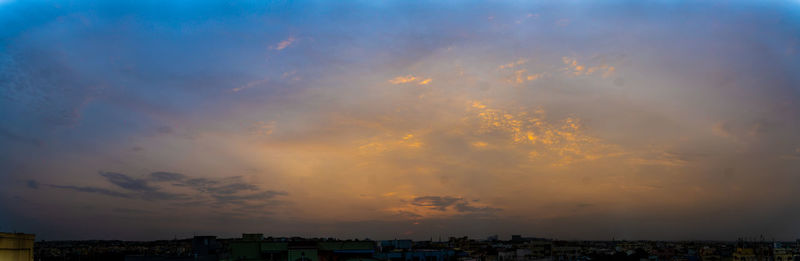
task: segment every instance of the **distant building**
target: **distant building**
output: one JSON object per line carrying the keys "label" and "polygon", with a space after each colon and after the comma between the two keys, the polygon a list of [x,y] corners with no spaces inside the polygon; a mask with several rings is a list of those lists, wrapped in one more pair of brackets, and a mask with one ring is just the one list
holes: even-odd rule
{"label": "distant building", "polygon": [[230,257],[225,260],[234,261],[372,261],[377,246],[374,241],[349,241],[327,240],[306,240],[302,239],[294,240],[266,240],[262,237],[246,234],[240,239],[233,240],[229,242],[230,252]]}
{"label": "distant building", "polygon": [[795,260],[795,256],[792,249],[789,247],[785,247],[780,243],[773,243],[773,260],[778,261],[790,261]]}
{"label": "distant building", "polygon": [[35,237],[35,234],[11,233],[0,233],[0,260],[5,261],[33,261],[33,249]]}
{"label": "distant building", "polygon": [[242,234],[242,240],[251,241],[259,241],[264,239],[263,234],[258,233],[250,234],[244,233],[246,234]]}
{"label": "distant building", "polygon": [[380,241],[380,245],[381,251],[403,250],[408,250],[412,249],[413,241],[408,239],[399,240],[395,239],[396,240],[386,240]]}
{"label": "distant building", "polygon": [[197,260],[215,260],[219,259],[219,254],[221,254],[221,244],[216,240],[216,236],[195,236],[192,240],[192,253],[196,261]]}
{"label": "distant building", "polygon": [[736,248],[733,254],[733,261],[773,261],[773,256],[772,244],[764,241],[751,241],[739,240],[737,243]]}
{"label": "distant building", "polygon": [[383,252],[375,254],[375,259],[391,261],[446,261],[453,260],[457,257],[457,253],[453,250],[447,249],[440,249],[436,250],[430,249],[417,249],[419,250],[407,251],[399,251]]}

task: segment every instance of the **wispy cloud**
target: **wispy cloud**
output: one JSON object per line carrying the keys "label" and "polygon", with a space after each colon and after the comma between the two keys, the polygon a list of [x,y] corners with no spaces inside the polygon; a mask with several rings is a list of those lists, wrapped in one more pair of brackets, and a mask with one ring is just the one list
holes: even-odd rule
{"label": "wispy cloud", "polygon": [[485,206],[476,206],[472,204],[464,198],[448,196],[420,196],[422,197],[417,197],[412,200],[411,204],[415,206],[419,206],[437,210],[440,211],[445,211],[451,208],[458,212],[479,213],[488,213],[500,211],[502,209]]}
{"label": "wispy cloud", "polygon": [[522,65],[528,62],[529,60],[530,59],[521,58],[517,60],[509,63],[498,66],[498,70],[509,69]]}
{"label": "wispy cloud", "polygon": [[446,210],[449,207],[453,205],[457,202],[461,201],[464,199],[454,197],[444,196],[446,197],[436,196],[424,196],[418,197],[413,199],[412,204],[418,206],[428,207],[442,211]]}
{"label": "wispy cloud", "polygon": [[561,70],[566,72],[567,74],[577,76],[587,75],[591,75],[596,73],[600,73],[604,79],[611,76],[615,73],[616,69],[615,67],[607,64],[602,64],[591,66],[584,64],[579,63],[577,59],[572,57],[568,57],[564,56],[566,57],[562,57],[562,62],[567,66]]}
{"label": "wispy cloud", "polygon": [[525,64],[529,62],[529,59],[521,58],[517,60],[506,64],[498,66],[497,70],[507,72],[505,73],[511,72],[511,74],[506,77],[506,82],[514,84],[521,84],[530,81],[534,81],[546,76],[550,74],[546,72],[536,73],[529,73],[528,69],[522,68]]}
{"label": "wispy cloud", "polygon": [[292,45],[296,42],[297,39],[293,36],[289,36],[288,38],[282,41],[281,41],[271,48],[279,51],[291,46]]}
{"label": "wispy cloud", "polygon": [[537,13],[529,13],[525,15],[524,18],[516,20],[515,22],[516,24],[520,24],[529,19],[537,19],[541,16]]}
{"label": "wispy cloud", "polygon": [[[151,173],[145,178],[136,178],[125,174],[113,172],[99,172],[100,176],[105,178],[107,182],[124,191],[118,191],[104,188],[88,186],[56,185],[48,185],[49,187],[121,198],[146,200],[151,201],[194,201],[206,199],[212,199],[214,203],[225,205],[230,204],[249,204],[257,201],[270,200],[278,196],[287,196],[287,192],[268,190],[263,190],[258,185],[242,182],[241,177],[232,177],[217,179],[195,178],[179,173],[161,171]],[[201,194],[182,192],[173,192],[168,190],[178,190],[182,188],[188,188]]]}
{"label": "wispy cloud", "polygon": [[399,76],[392,79],[388,80],[389,83],[397,85],[398,84],[409,84],[426,85],[432,82],[431,78],[418,77],[411,75],[407,75],[405,76]]}
{"label": "wispy cloud", "polygon": [[617,153],[617,147],[611,144],[607,144],[601,140],[583,133],[583,129],[580,119],[573,117],[566,118],[554,124],[547,120],[545,111],[540,108],[531,112],[525,111],[515,113],[491,108],[480,102],[474,101],[470,104],[476,114],[475,119],[479,125],[478,133],[504,133],[513,143],[535,145],[528,154],[535,158],[547,157],[551,160],[553,165],[560,166],[568,165],[576,161],[598,159],[608,155],[613,155]]}
{"label": "wispy cloud", "polygon": [[172,181],[177,181],[185,179],[187,177],[184,175],[179,173],[165,172],[154,172],[150,174],[150,180],[157,182]]}
{"label": "wispy cloud", "polygon": [[539,79],[547,75],[546,73],[539,73],[531,74],[525,69],[515,70],[514,72],[507,80],[507,82],[517,84],[521,84],[530,81],[534,81]]}
{"label": "wispy cloud", "polygon": [[115,197],[126,198],[132,198],[132,195],[125,193],[120,192],[102,188],[92,187],[84,187],[65,185],[47,185],[53,188],[71,190],[81,192],[92,193],[109,196]]}
{"label": "wispy cloud", "polygon": [[231,89],[232,92],[239,92],[244,90],[253,88],[259,86],[261,86],[269,82],[269,79],[263,79],[261,80],[260,80],[249,82],[241,86]]}
{"label": "wispy cloud", "polygon": [[130,177],[124,174],[111,172],[100,172],[99,174],[107,179],[111,183],[119,187],[127,190],[136,191],[154,191],[159,190],[156,188],[149,185],[147,180],[142,179],[138,179]]}

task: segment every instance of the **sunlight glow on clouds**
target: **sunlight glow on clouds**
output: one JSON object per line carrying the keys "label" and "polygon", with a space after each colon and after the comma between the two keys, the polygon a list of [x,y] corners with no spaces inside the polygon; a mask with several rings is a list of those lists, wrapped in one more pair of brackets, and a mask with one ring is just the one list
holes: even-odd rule
{"label": "sunlight glow on clouds", "polygon": [[388,82],[395,85],[400,84],[413,83],[419,85],[425,85],[429,84],[432,80],[431,78],[425,78],[417,77],[412,75],[408,75],[406,76],[399,76],[389,80]]}
{"label": "sunlight glow on clouds", "polygon": [[[0,17],[0,97],[0,223],[34,231],[44,239],[89,238],[161,239],[201,232],[229,236],[251,231],[280,235],[426,239],[440,234],[477,236],[518,234],[564,238],[731,239],[748,234],[793,239],[800,226],[800,201],[796,190],[800,168],[800,104],[797,89],[799,19],[781,3],[716,2],[622,3],[501,2],[469,3],[388,1],[375,4],[348,2],[201,2],[179,8],[165,3],[76,2],[70,5],[17,1],[4,4]],[[104,229],[87,233],[74,223],[93,223]]]}
{"label": "sunlight glow on clouds", "polygon": [[595,73],[601,73],[602,77],[605,78],[610,77],[615,71],[615,67],[605,64],[593,66],[588,66],[584,64],[579,64],[576,58],[564,57],[562,59],[566,67],[562,69],[568,73],[576,76],[587,75],[591,75]]}
{"label": "sunlight glow on clouds", "polygon": [[545,118],[545,112],[540,109],[534,110],[532,115],[525,111],[514,113],[507,112],[489,108],[478,102],[473,102],[473,108],[477,109],[476,113],[480,122],[478,133],[502,132],[507,134],[514,143],[532,145],[530,155],[545,155],[552,157],[553,165],[560,166],[568,165],[577,160],[594,160],[602,157],[610,148],[597,139],[583,134],[580,120],[575,118],[566,118],[557,125],[549,123]]}

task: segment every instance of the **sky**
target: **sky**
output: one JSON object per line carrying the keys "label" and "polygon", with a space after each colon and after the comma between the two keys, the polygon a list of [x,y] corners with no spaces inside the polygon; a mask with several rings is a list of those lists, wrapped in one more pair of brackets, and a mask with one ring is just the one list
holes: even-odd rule
{"label": "sky", "polygon": [[761,236],[788,241],[800,236],[800,1],[427,1],[74,1],[4,0],[0,2],[0,230],[36,233],[38,239],[106,239],[147,240],[204,235],[231,237],[253,232],[276,236],[435,240],[455,236],[508,238],[511,234],[562,239],[733,240]]}

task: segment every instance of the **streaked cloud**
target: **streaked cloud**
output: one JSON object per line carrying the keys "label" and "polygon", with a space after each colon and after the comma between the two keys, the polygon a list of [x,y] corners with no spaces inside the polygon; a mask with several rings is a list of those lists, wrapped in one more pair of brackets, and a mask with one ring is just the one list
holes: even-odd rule
{"label": "streaked cloud", "polygon": [[509,69],[522,65],[528,62],[530,60],[521,58],[517,60],[516,61],[505,64],[498,66],[498,70]]}
{"label": "streaked cloud", "polygon": [[293,36],[290,36],[286,39],[281,41],[272,47],[271,48],[279,51],[291,46],[292,45],[298,40]]}
{"label": "streaked cloud", "polygon": [[576,58],[570,57],[562,57],[562,60],[566,67],[562,69],[568,74],[576,76],[590,75],[595,74],[599,74],[604,78],[612,76],[616,71],[615,67],[607,64],[602,64],[593,66],[589,66],[585,64],[580,64]]}
{"label": "streaked cloud", "polygon": [[[209,198],[215,200],[207,203],[215,204],[221,207],[232,204],[237,205],[241,204],[250,205],[265,200],[269,200],[278,196],[285,196],[289,194],[283,191],[263,190],[254,184],[243,182],[240,177],[231,177],[219,179],[193,178],[183,174],[168,172],[153,172],[146,178],[137,178],[121,173],[100,171],[99,175],[109,183],[117,187],[117,190],[90,186],[58,185],[48,184],[50,188],[75,191],[128,199],[138,199],[150,201],[173,201],[180,205],[180,202],[204,200]],[[183,188],[192,189],[187,191]]]}
{"label": "streaked cloud", "polygon": [[524,22],[529,19],[537,19],[541,16],[537,13],[529,13],[525,15],[524,18],[520,19],[515,21],[515,23],[520,24]]}
{"label": "streaked cloud", "polygon": [[[465,213],[474,214],[486,214],[490,215],[497,212],[502,211],[502,209],[478,204],[476,204],[476,200],[471,201],[461,197],[447,196],[421,196],[412,198],[410,205],[413,207],[408,210],[401,210],[402,213],[414,213],[414,217],[424,217],[430,215],[441,215],[446,213],[450,213],[453,215],[457,215]],[[433,210],[440,213],[430,213],[422,209]]]}
{"label": "streaked cloud", "polygon": [[426,85],[428,84],[433,80],[430,78],[417,77],[412,75],[409,75],[405,76],[399,76],[389,80],[388,82],[395,85],[400,84],[409,84]]}
{"label": "streaked cloud", "polygon": [[247,84],[231,89],[232,92],[237,92],[248,89],[263,85],[269,82],[269,79],[263,79],[261,80],[249,82]]}

